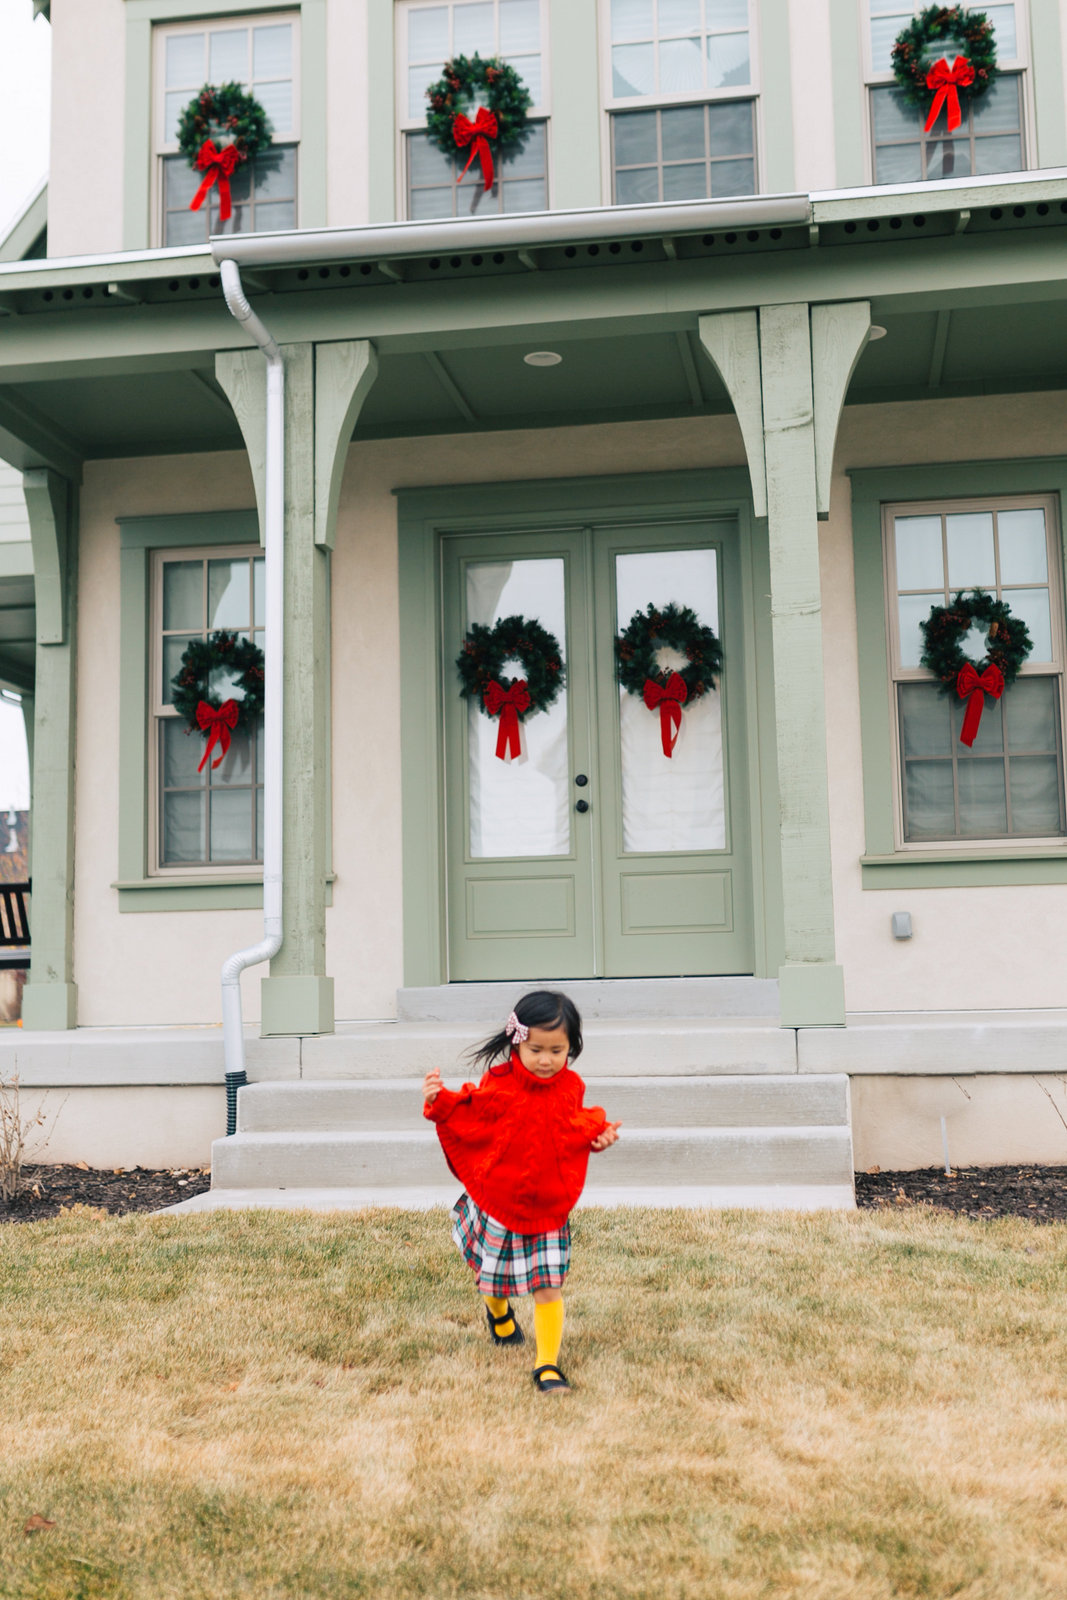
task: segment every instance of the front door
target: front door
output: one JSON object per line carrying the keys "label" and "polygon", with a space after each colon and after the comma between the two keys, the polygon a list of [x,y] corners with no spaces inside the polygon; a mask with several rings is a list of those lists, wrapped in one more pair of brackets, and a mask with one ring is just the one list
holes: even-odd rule
{"label": "front door", "polygon": [[[444,538],[445,625],[444,632],[448,965],[450,980],[608,977],[751,973],[753,969],[750,844],[747,809],[740,553],[736,521],[727,519],[634,527],[608,526]],[[479,703],[460,699],[454,663],[467,630],[516,615],[536,620],[558,639],[566,667],[566,686],[552,706],[521,723],[521,756],[505,760],[497,756],[499,725]],[[618,686],[613,641],[637,611],[673,602],[689,607],[719,635],[725,660],[717,689],[684,706],[673,754],[664,755],[660,714]],[[681,667],[683,659],[661,650],[660,666]],[[518,662],[503,666],[503,677],[522,677]]]}

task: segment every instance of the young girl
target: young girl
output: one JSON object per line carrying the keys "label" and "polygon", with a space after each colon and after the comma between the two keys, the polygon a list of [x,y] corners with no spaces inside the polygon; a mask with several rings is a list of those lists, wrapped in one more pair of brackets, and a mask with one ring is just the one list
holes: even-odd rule
{"label": "young girl", "polygon": [[584,1187],[589,1152],[603,1150],[617,1141],[620,1123],[609,1123],[602,1108],[583,1108],[584,1082],[568,1066],[582,1050],[581,1020],[572,1000],[560,993],[539,991],[523,996],[501,1030],[472,1053],[472,1060],[488,1068],[477,1087],[467,1082],[458,1093],[446,1089],[436,1068],[424,1079],[424,1115],[435,1123],[448,1166],[466,1187],[453,1210],[453,1238],[476,1275],[477,1286],[485,1301],[491,1337],[496,1345],[525,1344],[507,1297],[533,1292],[537,1352],[533,1380],[540,1393],[566,1391],[570,1387],[558,1364],[564,1317],[561,1289],[570,1259],[569,1215]]}

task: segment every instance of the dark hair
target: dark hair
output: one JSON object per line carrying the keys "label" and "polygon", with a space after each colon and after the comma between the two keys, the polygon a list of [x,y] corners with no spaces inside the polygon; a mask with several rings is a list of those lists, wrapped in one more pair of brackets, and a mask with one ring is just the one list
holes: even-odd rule
{"label": "dark hair", "polygon": [[[583,1046],[580,1015],[572,1000],[563,993],[539,989],[523,996],[514,1006],[515,1017],[527,1028],[552,1029],[563,1027],[567,1032],[569,1044],[569,1059],[572,1063],[581,1053]],[[500,1058],[509,1058],[514,1044],[511,1037],[502,1029],[469,1052],[472,1063],[490,1068]]]}

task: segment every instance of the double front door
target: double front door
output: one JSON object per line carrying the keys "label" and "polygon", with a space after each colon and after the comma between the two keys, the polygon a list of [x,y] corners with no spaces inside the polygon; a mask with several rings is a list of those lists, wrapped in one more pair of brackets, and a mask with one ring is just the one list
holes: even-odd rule
{"label": "double front door", "polygon": [[[611,526],[445,537],[443,568],[448,945],[450,980],[745,974],[753,970],[752,896],[746,772],[741,570],[735,521],[631,527]],[[500,757],[500,722],[479,702],[461,700],[455,662],[468,629],[517,615],[536,620],[559,641],[567,682],[553,705],[521,722],[519,757]],[[673,603],[689,608],[718,634],[725,660],[716,689],[683,704],[676,743],[666,755],[661,711],[619,687],[614,640],[637,613]],[[660,670],[686,667],[684,656],[665,648],[656,654]],[[501,665],[502,681],[524,676],[518,661]]]}

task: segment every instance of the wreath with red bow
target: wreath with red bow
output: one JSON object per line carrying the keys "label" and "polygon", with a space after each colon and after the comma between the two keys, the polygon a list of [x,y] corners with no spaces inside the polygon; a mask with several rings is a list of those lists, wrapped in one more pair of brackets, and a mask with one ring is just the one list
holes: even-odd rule
{"label": "wreath with red bow", "polygon": [[[645,611],[638,610],[615,640],[617,675],[621,688],[643,700],[649,710],[659,710],[663,753],[670,759],[681,728],[683,703],[699,699],[716,685],[716,676],[722,669],[722,647],[713,629],[701,623],[692,609],[671,603],[661,609],[650,604]],[[660,667],[656,652],[667,646],[685,655],[688,664],[681,671]]]}
{"label": "wreath with red bow", "polygon": [[996,74],[996,52],[994,28],[984,12],[969,10],[959,4],[949,7],[934,5],[926,7],[896,38],[891,53],[894,76],[908,103],[928,111],[924,132],[931,131],[944,105],[949,133],[956,131],[962,120],[960,97],[974,101],[987,91]]}
{"label": "wreath with red bow", "polygon": [[[172,703],[187,725],[187,732],[199,732],[208,742],[197,771],[201,771],[217,743],[220,750],[211,764],[213,770],[218,767],[230,748],[231,734],[238,727],[247,728],[256,723],[263,713],[265,684],[263,651],[250,640],[232,632],[221,630],[211,634],[208,639],[192,639],[182,656],[179,671],[171,680]],[[229,695],[224,701],[211,688],[211,676],[220,670],[226,673],[234,687],[243,691],[241,700]]]}
{"label": "wreath with red bow", "polygon": [[[1015,679],[1034,646],[1024,620],[1013,616],[1007,604],[976,588],[969,597],[959,592],[949,606],[933,606],[926,621],[920,624],[924,647],[920,663],[940,679],[942,692],[968,701],[959,740],[970,748],[976,737],[987,694],[998,700]],[[975,624],[987,630],[986,654],[976,663],[962,653],[962,640]]]}
{"label": "wreath with red bow", "polygon": [[532,97],[516,70],[496,57],[484,61],[477,53],[471,59],[459,54],[445,64],[442,77],[428,88],[427,130],[430,138],[446,155],[453,156],[469,151],[459,182],[478,158],[485,190],[490,190],[494,182],[493,146],[499,154],[523,144]]}
{"label": "wreath with red bow", "polygon": [[[228,221],[232,214],[231,177],[239,164],[250,159],[270,145],[272,128],[266,113],[256,99],[233,82],[217,86],[206,85],[181,113],[178,129],[179,148],[194,169],[205,174],[189,209],[199,210],[213,186],[218,183],[221,222]],[[215,144],[224,133],[230,136],[230,143]]]}
{"label": "wreath with red bow", "polygon": [[[535,620],[516,615],[499,620],[492,628],[474,623],[465,637],[456,664],[461,683],[461,698],[479,700],[488,716],[501,718],[495,755],[503,761],[521,754],[519,723],[528,716],[548,709],[555,701],[565,681],[565,668],[557,638]],[[519,660],[525,677],[514,679],[503,677],[502,668],[508,659]]]}

